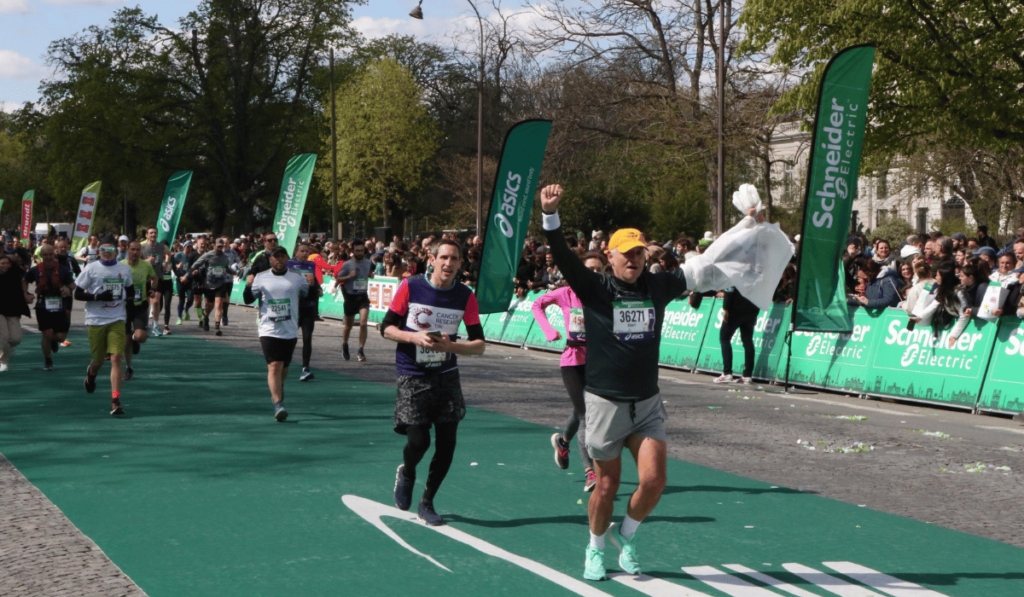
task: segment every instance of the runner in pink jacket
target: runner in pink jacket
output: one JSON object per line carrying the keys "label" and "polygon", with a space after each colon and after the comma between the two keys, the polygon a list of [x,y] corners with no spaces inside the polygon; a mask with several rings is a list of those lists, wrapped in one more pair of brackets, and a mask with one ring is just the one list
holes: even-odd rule
{"label": "runner in pink jacket", "polygon": [[[576,436],[586,475],[584,491],[592,491],[596,482],[596,476],[593,469],[593,462],[586,448],[585,437],[585,405],[584,398],[586,350],[582,304],[570,287],[565,286],[540,296],[532,305],[532,313],[549,343],[559,340],[563,335],[552,327],[546,316],[547,306],[556,305],[561,308],[565,325],[566,346],[562,354],[560,364],[563,381],[573,406],[573,410],[564,427],[564,431],[554,433],[551,438],[556,464],[563,469],[569,468],[569,442]],[[594,271],[604,271],[604,262],[596,253],[584,257],[584,265]]]}

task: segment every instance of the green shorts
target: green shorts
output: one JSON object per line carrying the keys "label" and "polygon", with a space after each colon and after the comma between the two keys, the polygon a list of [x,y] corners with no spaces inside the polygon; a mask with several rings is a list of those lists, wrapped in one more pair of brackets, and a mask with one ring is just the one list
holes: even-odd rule
{"label": "green shorts", "polygon": [[125,322],[121,320],[100,326],[87,326],[92,362],[103,362],[107,355],[124,355],[126,342]]}

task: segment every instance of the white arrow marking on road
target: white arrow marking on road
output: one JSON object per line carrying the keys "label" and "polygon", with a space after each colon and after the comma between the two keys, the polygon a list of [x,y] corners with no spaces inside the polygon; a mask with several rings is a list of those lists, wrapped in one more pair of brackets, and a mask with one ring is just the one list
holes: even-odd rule
{"label": "white arrow marking on road", "polygon": [[609,578],[650,597],[710,597],[706,594],[656,578],[641,574],[637,575],[628,574],[623,572],[608,573]]}
{"label": "white arrow marking on road", "polygon": [[735,564],[726,564],[724,567],[745,575],[779,590],[789,593],[798,597],[817,597],[819,596],[803,589],[779,580],[741,565]]}
{"label": "white arrow marking on road", "polygon": [[782,565],[784,569],[823,589],[843,597],[884,597],[881,595],[868,589],[844,581],[814,569],[795,563],[787,563]]}
{"label": "white arrow marking on road", "polygon": [[699,566],[697,567],[682,567],[684,572],[717,590],[734,597],[776,597],[775,593],[747,582],[729,574],[722,572],[711,566]]}
{"label": "white arrow marking on road", "polygon": [[[407,512],[354,495],[343,495],[342,500],[350,509],[408,550],[426,559],[446,571],[452,571],[431,557],[415,549],[382,522],[382,517],[387,516],[403,521],[417,524],[469,546],[487,555],[493,556],[520,567],[583,597],[613,597],[588,584],[534,561],[509,552],[485,541],[446,525],[435,527],[423,525],[417,517]],[[698,593],[691,597],[701,597]]]}
{"label": "white arrow marking on road", "polygon": [[939,593],[925,588],[919,585],[902,580],[851,562],[823,562],[824,565],[850,578],[895,597],[946,597]]}

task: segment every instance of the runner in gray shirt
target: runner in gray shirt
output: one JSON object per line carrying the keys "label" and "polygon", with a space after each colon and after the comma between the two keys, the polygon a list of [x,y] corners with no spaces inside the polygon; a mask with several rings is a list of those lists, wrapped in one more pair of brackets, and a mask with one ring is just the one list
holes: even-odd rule
{"label": "runner in gray shirt", "polygon": [[362,362],[366,360],[364,349],[367,337],[367,328],[369,307],[368,286],[368,279],[372,276],[373,264],[366,256],[366,248],[361,240],[353,241],[352,258],[343,264],[336,279],[338,283],[343,283],[342,292],[344,300],[343,349],[343,358],[348,361],[350,357],[348,342],[355,314],[359,314],[360,322],[358,360]]}
{"label": "runner in gray shirt", "polygon": [[207,308],[204,313],[203,326],[205,331],[209,331],[209,324],[210,314],[209,303],[214,302],[214,318],[217,337],[223,335],[220,329],[223,310],[223,305],[229,297],[229,291],[233,276],[237,269],[230,257],[224,251],[225,243],[223,238],[216,241],[214,250],[202,255],[196,262],[189,276],[189,281],[205,269],[204,293],[207,300]]}

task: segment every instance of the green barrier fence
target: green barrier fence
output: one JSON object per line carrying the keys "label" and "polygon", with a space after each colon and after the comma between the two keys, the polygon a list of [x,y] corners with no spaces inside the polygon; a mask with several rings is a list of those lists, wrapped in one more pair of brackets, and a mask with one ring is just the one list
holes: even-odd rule
{"label": "green barrier fence", "polygon": [[977,408],[983,410],[1014,413],[1024,412],[1024,377],[1018,367],[1024,366],[1024,320],[1001,318],[997,336],[989,366],[988,366]]}
{"label": "green barrier fence", "polygon": [[659,364],[691,370],[695,369],[713,314],[716,310],[718,299],[703,301],[699,309],[693,309],[686,300],[674,300],[666,306],[660,350]]}
{"label": "green barrier fence", "polygon": [[[853,312],[854,328],[851,334],[794,333],[792,340],[789,382],[801,385],[845,392],[906,399],[1006,413],[1024,412],[1024,380],[1015,368],[1024,363],[1024,322],[1007,317],[997,324],[974,318],[952,349],[946,345],[948,330],[934,339],[932,328],[924,326],[911,331],[906,330],[907,315],[899,309],[869,310],[858,308]],[[694,311],[686,301],[678,300],[667,305],[660,349],[662,365],[709,372],[721,372],[722,359],[719,335],[723,320],[721,299],[706,300]],[[487,341],[559,352],[565,347],[564,338],[549,344],[532,316],[532,305],[545,291],[537,291],[522,299],[513,299],[505,312],[480,316]],[[753,374],[758,379],[783,380],[790,352],[784,339],[790,324],[791,308],[777,303],[771,310],[760,313],[755,329],[756,358]],[[381,322],[400,282],[397,278],[377,278],[370,281],[370,321]],[[342,318],[344,302],[341,294],[322,296],[319,310],[324,317]],[[738,332],[733,338],[734,372],[742,371],[744,356]],[[564,335],[561,309],[554,304],[546,310],[553,327]],[[234,285],[231,302],[241,303],[244,284]],[[464,324],[459,333],[466,336]]]}
{"label": "green barrier fence", "polygon": [[[783,304],[775,304],[771,310],[762,312],[759,316],[755,325],[753,337],[755,348],[755,361],[753,369],[753,377],[760,379],[774,379],[780,375],[779,364],[784,363],[781,357],[785,349],[785,331],[789,325],[791,310]],[[719,372],[723,369],[721,346],[719,336],[723,321],[722,301],[716,299],[712,313],[712,318],[699,354],[697,365],[697,370]],[[733,373],[740,373],[743,369],[745,359],[739,332],[733,335],[731,343],[733,350]]]}

